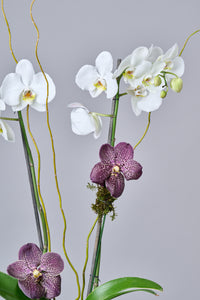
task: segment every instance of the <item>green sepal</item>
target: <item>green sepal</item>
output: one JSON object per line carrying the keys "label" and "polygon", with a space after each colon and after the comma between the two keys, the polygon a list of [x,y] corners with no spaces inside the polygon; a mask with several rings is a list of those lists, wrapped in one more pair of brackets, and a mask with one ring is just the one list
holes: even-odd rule
{"label": "green sepal", "polygon": [[90,293],[86,299],[87,300],[109,300],[114,298],[131,292],[142,291],[157,295],[157,293],[153,290],[163,291],[162,287],[156,283],[152,281],[143,278],[133,277],[123,277],[125,278],[120,278],[109,281],[94,289],[94,291]]}
{"label": "green sepal", "polygon": [[[0,296],[7,300],[29,300],[31,299],[26,296],[25,296],[18,286],[18,280],[2,272],[0,272]],[[45,298],[41,298],[40,300],[45,300]]]}

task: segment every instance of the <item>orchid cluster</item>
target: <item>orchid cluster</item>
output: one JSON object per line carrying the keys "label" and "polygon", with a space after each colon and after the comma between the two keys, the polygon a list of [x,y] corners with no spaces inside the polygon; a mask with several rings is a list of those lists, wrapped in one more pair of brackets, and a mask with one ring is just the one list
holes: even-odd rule
{"label": "orchid cluster", "polygon": [[[68,263],[76,277],[78,292],[77,300],[84,300],[85,278],[85,272],[88,260],[89,239],[93,229],[97,226],[94,250],[86,300],[112,299],[124,294],[135,291],[142,291],[157,295],[154,290],[162,291],[162,287],[153,281],[136,277],[119,278],[105,283],[99,286],[99,279],[102,238],[107,213],[113,212],[112,221],[115,216],[115,209],[113,203],[123,194],[125,187],[125,181],[136,180],[141,177],[143,170],[142,165],[134,159],[136,146],[141,143],[147,132],[150,124],[150,114],[159,108],[167,95],[169,88],[178,93],[182,90],[183,83],[181,78],[184,72],[184,61],[179,53],[177,44],[173,45],[165,54],[160,47],[154,46],[137,48],[123,60],[118,60],[117,69],[113,71],[113,59],[111,53],[107,51],[101,52],[97,57],[94,65],[83,65],[75,76],[75,83],[83,90],[88,91],[91,97],[95,98],[105,92],[108,104],[111,108],[111,113],[107,114],[91,111],[81,103],[75,102],[68,105],[71,110],[71,121],[72,131],[78,135],[87,135],[92,133],[95,139],[100,137],[103,123],[101,117],[110,117],[107,143],[103,143],[99,151],[100,161],[94,165],[89,176],[92,183],[88,183],[89,188],[96,191],[96,202],[91,205],[97,217],[87,237],[86,254],[85,264],[82,273],[82,288],[80,285],[78,273],[72,264],[65,248],[65,239],[67,226],[58,183],[54,144],[48,116],[48,105],[55,97],[56,89],[53,81],[49,75],[44,72],[38,58],[36,45],[36,56],[41,72],[35,73],[32,63],[25,58],[17,62],[11,46],[11,51],[16,63],[15,73],[9,73],[4,79],[0,88],[0,113],[5,110],[7,104],[19,117],[14,119],[0,116],[0,134],[8,141],[14,141],[15,137],[14,132],[4,120],[14,120],[19,122],[24,149],[30,183],[40,247],[33,243],[28,242],[19,249],[18,260],[10,264],[7,269],[7,274],[0,272],[0,295],[6,299],[24,300],[33,299],[53,299],[61,294],[61,278],[60,274],[64,268],[64,262],[60,255],[51,251],[51,240],[44,202],[40,190],[40,156],[38,147],[34,141],[38,156],[38,176],[35,175],[34,163],[29,144],[21,111],[25,108],[27,109],[27,125],[30,136],[35,141],[30,130],[28,116],[29,106],[39,112],[47,112],[47,123],[51,139],[55,180],[59,199],[59,203],[64,223],[63,236],[63,252]],[[129,96],[133,112],[137,117],[143,111],[148,113],[148,124],[142,137],[134,147],[127,142],[122,141],[115,145],[118,112],[120,97]],[[121,79],[127,86],[126,91],[121,91]],[[32,15],[32,5],[31,7],[31,16],[33,23],[38,31]],[[4,11],[5,22],[8,24]]]}

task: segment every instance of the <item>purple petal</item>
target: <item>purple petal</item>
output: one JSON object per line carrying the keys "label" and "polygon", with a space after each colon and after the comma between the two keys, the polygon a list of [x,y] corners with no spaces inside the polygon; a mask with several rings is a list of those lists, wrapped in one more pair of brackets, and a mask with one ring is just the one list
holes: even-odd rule
{"label": "purple petal", "polygon": [[43,274],[43,280],[42,284],[45,289],[45,298],[50,299],[51,299],[60,295],[61,291],[61,278],[58,274],[58,276],[51,276],[51,275],[47,273],[48,274]]}
{"label": "purple petal", "polygon": [[32,243],[28,243],[20,248],[19,253],[19,260],[24,260],[27,264],[28,267],[32,270],[36,268],[40,265],[41,255],[42,257],[42,252],[38,247],[37,245]]}
{"label": "purple petal", "polygon": [[101,161],[105,164],[114,164],[115,162],[115,158],[114,147],[112,147],[112,146],[108,144],[103,144],[105,145],[102,145],[100,149],[99,154]]}
{"label": "purple petal", "polygon": [[56,253],[50,252],[43,254],[41,259],[40,270],[50,273],[55,276],[60,274],[63,271],[64,267],[64,263],[60,255]]}
{"label": "purple petal", "polygon": [[27,275],[31,273],[31,271],[27,266],[26,262],[24,260],[21,260],[17,261],[13,263],[8,266],[7,271],[9,275],[16,278],[20,280],[24,280],[25,279]]}
{"label": "purple petal", "polygon": [[123,166],[124,163],[128,160],[133,159],[133,147],[129,144],[124,142],[120,142],[122,143],[117,144],[114,149],[116,160],[116,164]]}
{"label": "purple petal", "polygon": [[32,299],[40,298],[45,296],[45,289],[40,283],[38,280],[39,279],[34,278],[33,275],[28,275],[26,279],[24,280],[19,280],[18,283],[19,287],[23,292],[26,296]]}
{"label": "purple petal", "polygon": [[112,175],[105,181],[106,187],[110,192],[112,197],[118,198],[122,193],[124,189],[124,178],[122,174],[120,173]]}
{"label": "purple petal", "polygon": [[142,174],[142,167],[137,161],[131,160],[127,160],[121,168],[121,170],[124,175],[126,179],[127,180],[138,179]]}
{"label": "purple petal", "polygon": [[90,175],[90,178],[92,182],[102,185],[104,185],[105,180],[109,177],[112,171],[112,165],[107,165],[101,162],[98,162],[93,168]]}

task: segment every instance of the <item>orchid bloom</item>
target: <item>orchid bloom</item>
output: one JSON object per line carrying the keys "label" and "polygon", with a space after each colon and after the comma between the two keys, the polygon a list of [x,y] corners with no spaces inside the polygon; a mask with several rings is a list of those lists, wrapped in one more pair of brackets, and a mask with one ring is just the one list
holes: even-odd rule
{"label": "orchid bloom", "polygon": [[99,96],[104,90],[108,98],[112,98],[116,95],[118,88],[118,87],[116,79],[113,79],[113,75],[112,71],[113,67],[113,61],[112,57],[110,53],[106,51],[102,51],[97,57],[95,62],[95,66],[89,65],[84,65],[78,72],[75,80],[77,85],[83,90],[88,90],[90,94],[93,98]]}
{"label": "orchid bloom", "polygon": [[13,142],[15,141],[15,135],[12,129],[4,120],[0,119],[0,135],[2,135],[2,136],[6,141]]}
{"label": "orchid bloom", "polygon": [[49,252],[42,254],[42,252],[36,245],[32,243],[28,243],[20,248],[19,253],[19,260],[9,265],[7,269],[8,274],[18,279],[18,283],[19,287],[23,292],[26,296],[32,299],[40,298],[44,297],[48,299],[51,299],[58,296],[61,291],[61,278],[59,274],[63,271],[64,267],[64,263],[62,259],[58,253]]}
{"label": "orchid bloom", "polygon": [[[13,111],[20,111],[28,105],[32,106],[32,107],[38,111],[45,111],[46,109],[47,88],[47,84],[42,72],[37,73],[35,74],[33,67],[30,61],[25,59],[21,59],[16,66],[15,73],[11,73],[6,76],[3,81],[1,89],[2,97],[3,101],[8,105],[12,106]],[[48,101],[49,103],[55,96],[56,91],[55,86],[52,80],[48,74],[45,74],[48,81],[49,86],[49,90]]]}
{"label": "orchid bloom", "polygon": [[114,147],[108,144],[105,144],[101,146],[99,154],[101,161],[94,166],[92,170],[90,175],[90,179],[95,183],[99,184],[106,187],[109,191],[111,195],[116,198],[120,197],[124,189],[125,184],[124,183],[124,176],[128,180],[138,179],[142,174],[142,166],[137,162],[133,158],[134,151],[131,145],[125,142],[121,142]]}
{"label": "orchid bloom", "polygon": [[102,121],[99,115],[98,115],[94,112],[89,112],[89,111],[86,107],[79,103],[72,103],[67,106],[72,109],[71,114],[71,122],[72,130],[75,134],[80,135],[89,135],[87,134],[93,133],[94,138],[96,139],[100,136],[102,127]]}

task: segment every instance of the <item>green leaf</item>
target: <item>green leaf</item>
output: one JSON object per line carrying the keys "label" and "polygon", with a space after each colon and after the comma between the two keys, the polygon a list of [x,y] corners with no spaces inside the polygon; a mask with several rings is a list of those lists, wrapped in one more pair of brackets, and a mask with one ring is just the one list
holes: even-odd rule
{"label": "green leaf", "polygon": [[[7,300],[30,300],[30,298],[29,298],[23,294],[23,292],[19,289],[18,284],[18,280],[4,273],[0,272],[0,296]],[[43,297],[41,300],[45,300]]]}
{"label": "green leaf", "polygon": [[86,299],[87,300],[109,300],[127,293],[138,291],[142,291],[157,295],[153,290],[157,290],[161,291],[163,290],[161,286],[154,282],[146,279],[135,277],[123,277],[125,278],[120,278],[112,280],[103,284],[95,289],[94,291],[90,293]]}

